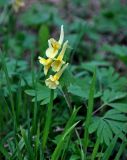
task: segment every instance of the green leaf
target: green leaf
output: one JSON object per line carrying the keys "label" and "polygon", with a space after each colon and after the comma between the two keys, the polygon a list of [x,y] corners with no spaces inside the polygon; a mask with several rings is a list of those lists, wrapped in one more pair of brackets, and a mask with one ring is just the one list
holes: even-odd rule
{"label": "green leaf", "polygon": [[96,131],[99,125],[100,119],[97,117],[95,117],[94,120],[95,122],[90,125],[89,129],[89,133],[92,133]]}
{"label": "green leaf", "polygon": [[81,158],[77,155],[72,155],[70,158],[70,160],[79,160]]}
{"label": "green leaf", "polygon": [[91,122],[93,109],[94,105],[94,96],[95,90],[96,86],[95,88],[96,84],[96,72],[95,70],[93,76],[92,81],[90,87],[89,93],[88,104],[87,112],[85,124],[84,135],[84,140],[83,138],[84,143],[84,147],[87,152],[87,148],[89,141],[89,127]]}
{"label": "green leaf", "polygon": [[40,51],[42,52],[42,55],[44,55],[45,51],[48,46],[49,32],[49,27],[48,29],[47,25],[41,25],[40,30],[39,28],[38,39]]}
{"label": "green leaf", "polygon": [[30,144],[28,137],[28,132],[24,129],[21,127],[20,126],[21,133],[26,147],[29,155],[29,159],[30,157],[31,159],[32,160],[34,159],[34,155],[33,150]]}
{"label": "green leaf", "polygon": [[[71,84],[70,85],[68,88],[68,92],[74,95],[78,96],[82,98],[85,98],[87,100],[89,97],[89,91],[90,87],[89,84],[86,83],[86,79],[78,79],[78,77],[75,81],[75,83]],[[94,98],[97,98],[101,96],[101,92],[97,91],[99,92],[95,92],[94,94]]]}
{"label": "green leaf", "polygon": [[94,146],[94,148],[91,156],[91,160],[94,160],[97,155],[97,154],[99,147],[100,141],[100,137],[98,137]]}
{"label": "green leaf", "polygon": [[114,101],[124,98],[127,96],[127,94],[123,92],[117,92],[113,90],[112,91],[108,90],[104,90],[104,92],[102,98],[101,98],[103,102],[107,104]]}
{"label": "green leaf", "polygon": [[123,130],[127,128],[126,127],[125,123],[126,125],[125,121],[123,124],[123,122],[110,120],[106,119],[108,120],[106,120],[109,125],[110,126],[112,131],[114,134],[118,134],[119,138],[121,138],[123,141],[125,139],[125,135],[124,135],[127,131],[125,131]]}
{"label": "green leaf", "polygon": [[50,89],[50,102],[49,102],[46,114],[45,124],[43,132],[43,139],[42,144],[43,150],[44,150],[46,146],[49,133],[51,126],[52,115],[53,105],[54,91],[55,90]]}
{"label": "green leaf", "polygon": [[[103,129],[103,134],[102,132],[104,140],[104,141],[107,146],[109,145],[110,141],[111,139],[112,141],[113,134],[108,124],[104,121],[104,122],[103,126],[104,124]],[[101,134],[100,133],[100,135],[101,135]],[[107,135],[108,135],[108,136],[107,137]]]}
{"label": "green leaf", "polygon": [[122,144],[120,144],[120,147],[116,155],[114,160],[120,160],[120,158],[122,155],[122,154],[124,151],[126,147],[126,142],[122,142]]}
{"label": "green leaf", "polygon": [[[36,89],[36,90],[31,89],[29,90],[25,90],[25,93],[35,98],[32,99],[32,100],[34,103],[37,97],[37,101],[41,101],[42,106],[44,104],[45,104],[49,103],[50,99],[50,89],[47,87],[40,84],[37,84]],[[54,100],[56,97],[56,93],[55,91]]]}
{"label": "green leaf", "polygon": [[124,133],[124,132],[126,133],[127,132],[126,128],[126,124],[127,118],[124,114],[119,111],[115,109],[110,109],[112,110],[107,111],[103,117],[94,117],[92,122],[89,128],[89,133],[93,133],[96,132],[98,137],[100,137],[101,140],[100,141],[101,143],[105,143],[108,146],[112,139],[113,135],[113,133],[115,134],[117,133],[121,139],[125,138]]}
{"label": "green leaf", "polygon": [[0,144],[0,151],[4,156],[5,157],[9,160],[10,160],[10,156],[6,149],[4,148],[2,144]]}
{"label": "green leaf", "polygon": [[127,86],[127,79],[125,77],[121,77],[118,73],[115,72],[114,68],[110,67],[108,68],[101,68],[97,69],[97,77],[100,83],[103,87],[103,89],[110,89],[112,90],[122,92],[120,91],[125,91],[125,89]]}
{"label": "green leaf", "polygon": [[[40,24],[44,23],[48,21],[50,17],[50,15],[51,9],[50,11],[48,6],[42,7],[44,6],[39,3],[35,3],[37,4],[32,5],[27,11],[21,14],[19,18],[22,24],[26,26],[36,26]],[[42,11],[43,9],[43,13],[42,15]],[[49,12],[46,11],[49,10]]]}
{"label": "green leaf", "polygon": [[0,3],[0,7],[5,5],[10,2],[9,1],[9,0],[1,0]]}
{"label": "green leaf", "polygon": [[105,44],[103,47],[104,50],[107,51],[108,51],[115,55],[119,58],[124,62],[127,62],[127,47],[122,45],[123,46],[117,45],[110,46],[112,45]]}
{"label": "green leaf", "polygon": [[115,136],[112,140],[105,152],[103,156],[102,160],[108,160],[112,154],[112,152],[114,148],[118,138],[118,135],[115,135]]}
{"label": "green leaf", "polygon": [[127,104],[123,103],[112,103],[108,104],[108,105],[116,109],[121,112],[126,113],[127,113]]}
{"label": "green leaf", "polygon": [[[52,155],[52,156],[51,160],[57,160],[59,157],[62,150],[62,149],[66,149],[64,148],[62,147],[66,147],[68,146],[64,145],[64,142],[69,133],[70,133],[77,124],[78,123],[77,121],[74,125],[74,122],[76,118],[79,108],[75,109],[75,107],[68,121],[62,134],[59,138],[59,140],[55,149]],[[69,140],[68,138],[67,141]],[[67,142],[66,144],[68,144]]]}
{"label": "green leaf", "polygon": [[76,79],[75,78],[69,70],[68,67],[63,74],[60,80],[61,87],[62,86],[66,86],[66,87],[70,86],[70,85],[75,83]]}
{"label": "green leaf", "polygon": [[61,137],[60,141],[58,142],[57,146],[54,151],[52,155],[51,160],[58,160],[60,155],[60,153],[63,148],[64,143],[65,139],[68,135],[69,133],[70,135],[70,133],[75,127],[79,122],[77,122],[74,124],[69,128],[65,131]]}
{"label": "green leaf", "polygon": [[68,87],[68,91],[73,94],[75,95],[83,98],[89,96],[87,94],[80,86],[76,85],[71,85]]}
{"label": "green leaf", "polygon": [[122,114],[121,113],[120,111],[113,109],[111,109],[111,110],[105,113],[104,118],[106,117],[106,118],[119,121],[123,121],[124,122],[125,121],[126,123],[127,119],[126,115]]}
{"label": "green leaf", "polygon": [[90,61],[92,62],[82,63],[81,66],[82,68],[91,72],[95,72],[94,71],[96,67],[100,67],[109,66],[110,65],[109,62],[103,61]]}

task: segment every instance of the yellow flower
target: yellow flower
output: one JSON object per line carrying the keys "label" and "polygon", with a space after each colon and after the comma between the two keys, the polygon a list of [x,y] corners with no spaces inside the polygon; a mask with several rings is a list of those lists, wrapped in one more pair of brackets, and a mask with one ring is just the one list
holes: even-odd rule
{"label": "yellow flower", "polygon": [[16,13],[17,11],[18,13],[19,8],[24,6],[26,4],[22,1],[24,0],[15,0],[12,5],[12,6]]}
{"label": "yellow flower", "polygon": [[53,60],[50,58],[46,59],[39,56],[38,58],[40,63],[44,65],[44,74],[47,75],[48,71],[51,66]]}
{"label": "yellow flower", "polygon": [[51,74],[49,78],[45,80],[46,86],[47,86],[51,89],[56,89],[59,84],[59,79],[66,68],[67,68],[68,64],[67,62],[62,68],[62,69],[57,72],[54,76],[52,75]]}
{"label": "yellow flower", "polygon": [[57,54],[59,50],[60,49],[63,42],[64,36],[63,24],[61,27],[61,31],[59,40],[57,41],[53,38],[49,39],[48,42],[49,47],[46,51],[46,56],[49,58],[54,58]]}
{"label": "yellow flower", "polygon": [[54,59],[54,60],[51,66],[52,66],[52,70],[55,72],[58,72],[64,63],[65,64],[64,60],[63,62],[63,58],[68,44],[68,41],[66,41],[63,45],[63,47],[60,53],[56,59]]}

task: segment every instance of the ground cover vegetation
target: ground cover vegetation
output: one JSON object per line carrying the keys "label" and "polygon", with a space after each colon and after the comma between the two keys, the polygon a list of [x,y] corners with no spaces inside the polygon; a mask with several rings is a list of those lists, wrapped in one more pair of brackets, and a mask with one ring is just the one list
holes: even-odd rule
{"label": "ground cover vegetation", "polygon": [[67,0],[58,0],[38,1],[32,0],[28,1],[16,0],[0,0],[0,160],[94,160],[127,160],[127,154],[127,68],[127,3],[123,0],[114,0],[110,1],[104,0],[75,0],[71,1]]}

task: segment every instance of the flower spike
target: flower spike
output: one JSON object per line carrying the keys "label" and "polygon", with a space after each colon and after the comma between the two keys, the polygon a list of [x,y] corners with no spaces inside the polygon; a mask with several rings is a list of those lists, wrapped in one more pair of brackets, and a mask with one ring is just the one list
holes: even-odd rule
{"label": "flower spike", "polygon": [[59,41],[58,41],[60,45],[62,45],[64,38],[64,33],[63,24],[61,27],[61,31]]}
{"label": "flower spike", "polygon": [[53,38],[49,39],[48,42],[49,47],[46,51],[46,56],[49,58],[55,58],[55,57],[58,53],[59,49],[60,49],[63,42],[64,36],[63,24],[61,27],[61,31],[59,41],[57,41]]}
{"label": "flower spike", "polygon": [[[64,42],[64,45],[63,43],[64,37],[64,33],[63,24],[61,27],[61,31],[59,40],[58,41],[53,38],[50,38],[48,41],[48,49],[46,50],[46,54],[47,58],[43,58],[39,56],[38,58],[40,63],[44,66],[44,73],[46,76],[48,72],[51,67],[53,71],[56,72],[54,75],[49,75],[49,79],[48,77],[45,81],[46,86],[47,86],[51,89],[55,89],[57,88],[59,84],[59,80],[63,73],[66,68],[67,68],[68,64],[69,63],[67,63],[63,60],[65,53],[66,50],[68,46],[68,41]],[[60,53],[59,54],[58,54],[59,50],[61,49]],[[58,55],[57,57],[57,53]]]}
{"label": "flower spike", "polygon": [[19,8],[25,6],[25,4],[23,0],[14,0],[13,4],[12,5],[13,8],[15,12],[18,12]]}
{"label": "flower spike", "polygon": [[52,59],[48,58],[49,59],[45,59],[39,56],[38,58],[40,63],[43,65],[44,65],[44,74],[47,75],[48,71],[51,66],[52,62]]}
{"label": "flower spike", "polygon": [[63,58],[68,44],[68,41],[66,41],[63,45],[63,47],[60,53],[56,59],[54,59],[54,61],[51,66],[52,66],[52,70],[55,72],[58,72],[64,63],[65,64],[64,60],[63,62]]}
{"label": "flower spike", "polygon": [[69,63],[65,64],[61,70],[58,71],[60,72],[58,72],[53,76],[54,75],[49,75],[51,76],[47,79],[45,81],[46,86],[47,86],[51,89],[56,89],[59,84],[59,80],[65,69],[67,68],[68,64]]}

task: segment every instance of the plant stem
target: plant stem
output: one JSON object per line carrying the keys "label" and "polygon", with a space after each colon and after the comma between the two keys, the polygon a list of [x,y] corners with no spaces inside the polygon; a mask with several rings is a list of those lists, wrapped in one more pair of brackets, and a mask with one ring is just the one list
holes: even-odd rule
{"label": "plant stem", "polygon": [[108,104],[103,103],[105,104],[103,104],[97,109],[93,112],[93,115],[99,111],[100,110]]}
{"label": "plant stem", "polygon": [[46,115],[46,120],[44,129],[43,134],[43,136],[42,147],[44,151],[46,145],[49,132],[51,122],[52,114],[53,102],[54,94],[54,90],[51,90],[50,97],[50,104],[49,102],[48,109]]}
{"label": "plant stem", "polygon": [[[70,112],[72,112],[72,108],[71,103],[67,95],[64,91],[63,91],[62,86],[60,90],[64,97]],[[75,127],[75,132],[79,141],[80,146],[81,150],[81,159],[84,160],[85,158],[84,159],[85,156],[83,152],[82,141],[81,143],[80,137],[76,128]],[[64,156],[65,151],[69,145],[70,141],[68,141],[68,143],[64,148],[63,154],[61,159],[65,159],[63,158]]]}
{"label": "plant stem", "polygon": [[65,100],[70,111],[71,113],[72,110],[71,103],[67,94],[67,92],[66,92],[61,88],[63,87],[59,88],[61,93],[63,94]]}
{"label": "plant stem", "polygon": [[81,160],[85,160],[85,156],[86,156],[83,151],[83,146],[78,132],[76,128],[75,131],[75,132],[79,141],[80,149],[81,150],[80,153]]}
{"label": "plant stem", "polygon": [[17,127],[17,123],[15,111],[14,104],[13,96],[12,93],[11,86],[10,82],[7,68],[5,59],[4,55],[5,54],[1,52],[1,49],[0,51],[1,57],[3,69],[4,71],[7,83],[7,87],[9,92],[10,100],[11,108],[12,112],[11,110],[12,114],[11,112],[13,120],[14,128],[15,133],[16,133]]}
{"label": "plant stem", "polygon": [[91,160],[94,160],[98,151],[99,146],[100,142],[100,137],[97,137],[96,144],[95,142],[94,148],[92,153]]}
{"label": "plant stem", "polygon": [[124,151],[126,147],[127,143],[126,142],[122,142],[122,144],[121,144],[119,149],[116,155],[114,160],[119,160],[121,158],[122,154]]}
{"label": "plant stem", "polygon": [[95,71],[93,77],[90,87],[90,89],[88,103],[87,114],[85,124],[84,140],[84,146],[85,152],[87,155],[87,148],[89,141],[89,132],[88,131],[92,116],[93,109],[94,99],[95,86],[96,80],[96,73]]}

